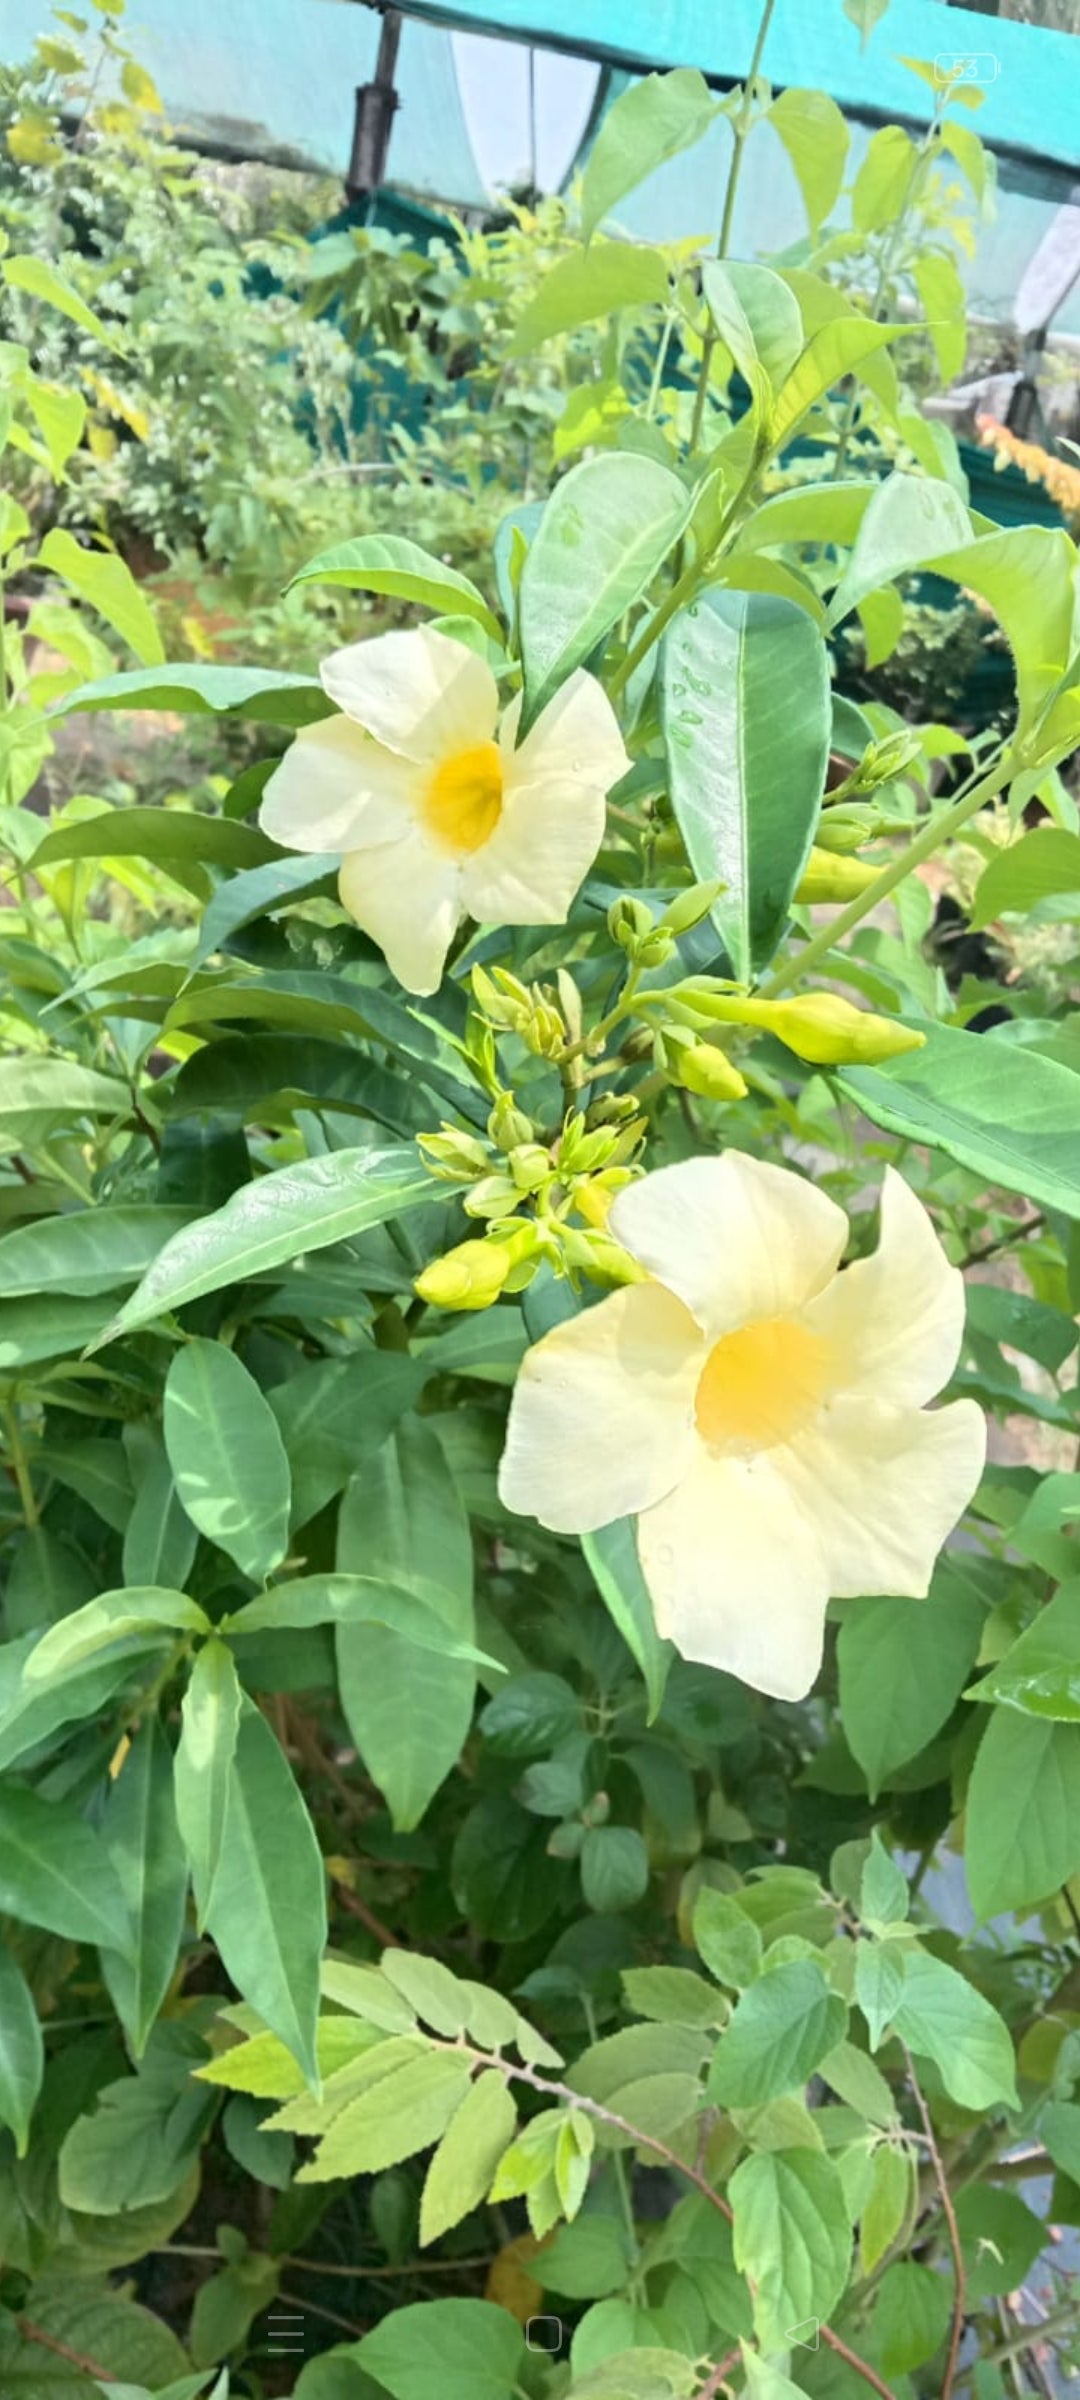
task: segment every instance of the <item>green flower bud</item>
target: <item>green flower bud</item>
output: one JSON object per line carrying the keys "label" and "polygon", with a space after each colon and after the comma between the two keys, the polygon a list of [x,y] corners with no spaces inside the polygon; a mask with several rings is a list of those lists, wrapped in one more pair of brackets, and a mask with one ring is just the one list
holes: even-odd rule
{"label": "green flower bud", "polygon": [[843,903],[863,892],[874,882],[879,869],[853,857],[837,856],[814,846],[794,896],[799,904]]}
{"label": "green flower bud", "polygon": [[492,1140],[505,1152],[533,1139],[534,1129],[531,1121],[515,1103],[511,1094],[501,1093],[488,1118],[487,1129]]}
{"label": "green flower bud", "polygon": [[707,916],[717,897],[726,887],[721,879],[692,884],[669,904],[660,920],[661,926],[677,936],[689,931]]}
{"label": "green flower bud", "polygon": [[611,938],[628,952],[636,953],[639,945],[654,929],[654,918],[646,903],[631,895],[624,895],[612,904],[607,913],[607,926]]}

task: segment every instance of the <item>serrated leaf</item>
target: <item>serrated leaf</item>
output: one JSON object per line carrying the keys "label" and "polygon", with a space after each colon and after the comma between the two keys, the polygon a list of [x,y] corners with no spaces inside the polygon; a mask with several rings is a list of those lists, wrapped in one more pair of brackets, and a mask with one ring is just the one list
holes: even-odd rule
{"label": "serrated leaf", "polygon": [[988,2001],[958,1971],[925,1951],[906,1951],[902,2002],[892,2021],[892,2030],[917,2055],[932,2059],[949,2093],[961,2106],[981,2112],[998,2106],[1017,2107],[1013,2045],[1006,2025]]}
{"label": "serrated leaf", "polygon": [[833,2162],[817,2151],[802,2148],[786,2152],[762,2152],[744,2160],[728,2185],[734,2213],[734,2260],[751,2281],[756,2331],[765,2349],[786,2349],[788,2329],[811,2317],[828,2320],[847,2284],[851,2250],[851,2226],[840,2177]]}
{"label": "serrated leaf", "polygon": [[709,2078],[709,2097],[728,2108],[750,2108],[801,2086],[844,2037],[848,2018],[844,2002],[831,1989],[815,1959],[794,1960],[760,1976],[741,1997],[715,2052]]}
{"label": "serrated leaf", "polygon": [[514,2137],[518,2117],[512,2095],[502,2075],[494,2070],[481,2074],[465,2094],[443,2134],[429,2166],[421,2200],[420,2247],[440,2238],[485,2198],[502,2155]]}
{"label": "serrated leaf", "polygon": [[[1057,1723],[1008,1708],[994,1710],[979,1747],[967,1795],[965,1856],[972,1903],[980,1919],[1047,1900],[1080,1869],[1080,1723]],[[1023,1808],[1017,1809],[1017,1795],[1023,1793]]]}
{"label": "serrated leaf", "polygon": [[406,2061],[352,2101],[335,2118],[312,2160],[299,2171],[297,2181],[306,2183],[381,2171],[440,2139],[470,2083],[470,2062],[466,2057],[431,2053]]}

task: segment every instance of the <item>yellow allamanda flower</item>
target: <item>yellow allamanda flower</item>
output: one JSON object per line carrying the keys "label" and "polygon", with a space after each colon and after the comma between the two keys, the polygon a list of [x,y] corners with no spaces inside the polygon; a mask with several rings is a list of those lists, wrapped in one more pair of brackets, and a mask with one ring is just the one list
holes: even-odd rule
{"label": "yellow allamanda flower", "polygon": [[898,1174],[886,1170],[877,1252],[839,1272],[849,1226],[843,1210],[797,1173],[730,1151],[657,1170],[619,1194],[610,1213],[610,1232],[648,1274],[552,1330],[526,1355],[514,1392],[499,1487],[504,1506],[558,1531],[583,1534],[629,1514],[637,1518],[637,1549],[659,1629],[686,1658],[713,1665],[776,1697],[794,1701],[809,1692],[820,1665],[828,1599],[875,1594],[925,1596],[937,1552],[977,1489],[986,1452],[984,1415],[971,1399],[928,1411],[959,1357],[964,1311],[962,1276],[948,1264],[928,1216]]}
{"label": "yellow allamanda flower", "polygon": [[572,674],[518,745],[519,699],[499,718],[499,691],[490,666],[468,647],[430,627],[386,634],[341,649],[322,663],[322,685],[342,713],[302,730],[267,784],[258,821],[273,840],[298,851],[343,853],[338,887],[344,908],[383,951],[399,982],[421,996],[437,990],[452,938],[462,917],[503,925],[561,923],[599,848],[604,834],[606,794],[630,766],[611,704],[598,681],[583,669]]}

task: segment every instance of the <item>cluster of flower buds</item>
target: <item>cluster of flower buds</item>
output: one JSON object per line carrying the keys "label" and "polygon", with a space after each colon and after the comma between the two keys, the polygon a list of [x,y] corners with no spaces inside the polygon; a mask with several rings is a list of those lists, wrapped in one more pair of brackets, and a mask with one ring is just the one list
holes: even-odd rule
{"label": "cluster of flower buds", "polygon": [[420,1297],[434,1304],[457,1309],[478,1309],[525,1287],[545,1258],[559,1276],[617,1282],[636,1278],[639,1271],[605,1230],[610,1201],[632,1176],[646,1129],[631,1095],[606,1095],[584,1113],[570,1112],[554,1142],[546,1144],[509,1093],[501,1093],[487,1120],[491,1145],[450,1125],[418,1139],[428,1169],[438,1180],[466,1186],[461,1198],[466,1214],[485,1223],[485,1235],[460,1244],[425,1270],[415,1286]]}
{"label": "cluster of flower buds", "polygon": [[632,966],[641,972],[663,965],[672,955],[677,937],[689,931],[706,917],[724,886],[721,880],[690,885],[675,896],[659,918],[655,917],[647,902],[636,895],[623,895],[608,909],[607,926],[612,939],[625,951]]}
{"label": "cluster of flower buds", "polygon": [[475,966],[472,971],[471,984],[474,998],[485,1022],[495,1032],[513,1032],[533,1055],[551,1059],[557,1058],[567,1039],[567,1028],[553,993],[537,985],[527,986],[508,970],[496,966],[490,975],[483,967]]}

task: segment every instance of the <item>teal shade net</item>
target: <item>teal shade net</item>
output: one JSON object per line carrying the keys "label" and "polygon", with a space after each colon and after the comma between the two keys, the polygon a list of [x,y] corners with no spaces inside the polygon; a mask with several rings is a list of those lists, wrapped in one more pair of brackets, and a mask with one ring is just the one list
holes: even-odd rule
{"label": "teal shade net", "polygon": [[[996,70],[984,76],[985,101],[975,120],[984,140],[1039,176],[1056,167],[1070,177],[1080,172],[1080,41],[1073,37],[944,6],[942,0],[894,0],[865,46],[837,0],[777,0],[762,59],[762,72],[775,84],[824,88],[848,112],[879,122],[899,117],[926,122],[933,96],[899,64],[902,54],[929,60],[943,54],[982,57]],[[405,0],[410,12],[433,23],[527,40],[636,70],[696,65],[714,83],[737,81],[749,67],[761,14],[761,0]]]}
{"label": "teal shade net", "polygon": [[[344,175],[351,149],[355,88],[373,76],[381,21],[373,10],[341,0],[131,0],[122,28],[131,50],[154,77],[176,138],[239,157],[274,160]],[[487,195],[473,154],[457,82],[450,33],[412,18],[403,25],[395,82],[400,98],[390,137],[393,185],[424,198],[474,210],[486,205]],[[49,0],[1,0],[0,47],[6,63],[28,56],[36,36],[56,29]]]}

